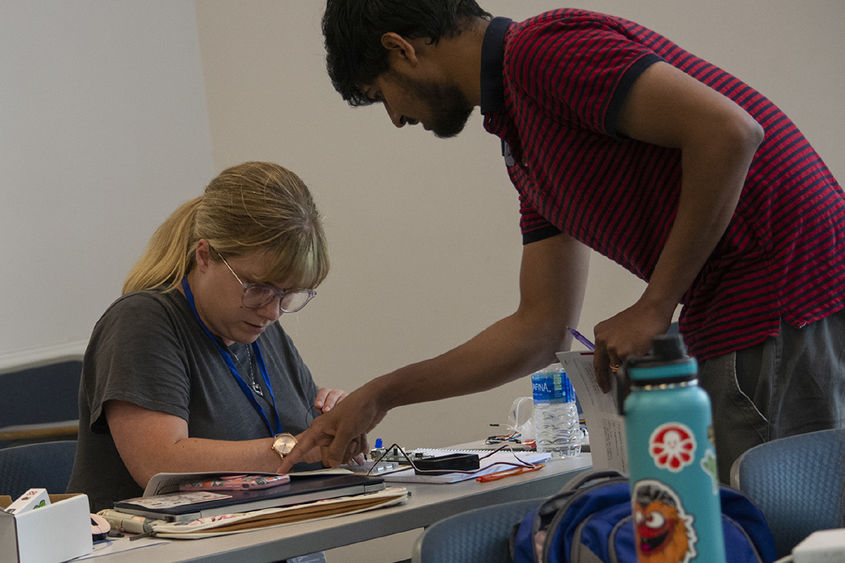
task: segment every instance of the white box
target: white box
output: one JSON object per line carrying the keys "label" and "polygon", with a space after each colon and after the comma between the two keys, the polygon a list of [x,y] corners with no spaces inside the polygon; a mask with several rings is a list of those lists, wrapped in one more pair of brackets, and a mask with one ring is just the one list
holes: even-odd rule
{"label": "white box", "polygon": [[[91,521],[88,497],[82,494],[72,495],[49,495],[52,504],[18,514],[10,514],[0,510],[0,560],[19,563],[38,563],[66,561],[75,557],[91,553],[93,549]],[[6,501],[0,500],[0,507],[4,508],[11,503],[11,497],[5,497]]]}
{"label": "white box", "polygon": [[814,532],[796,546],[792,552],[795,563],[838,563],[845,560],[845,529],[840,528]]}
{"label": "white box", "polygon": [[31,510],[46,506],[50,504],[50,500],[47,490],[43,488],[31,488],[5,508],[6,512],[10,514],[19,514]]}

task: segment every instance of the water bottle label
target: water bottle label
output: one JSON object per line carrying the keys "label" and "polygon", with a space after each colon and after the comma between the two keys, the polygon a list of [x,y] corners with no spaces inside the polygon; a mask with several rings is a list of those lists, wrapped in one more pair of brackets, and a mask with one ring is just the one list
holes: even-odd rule
{"label": "water bottle label", "polygon": [[638,561],[659,561],[688,562],[697,556],[696,545],[698,540],[694,525],[694,517],[687,512],[678,494],[664,483],[656,480],[644,479],[635,484],[632,493],[632,506]]}
{"label": "water bottle label", "polygon": [[677,473],[681,471],[693,462],[697,445],[695,437],[691,429],[687,426],[679,422],[670,422],[658,426],[651,434],[649,441],[649,453],[653,459],[656,466]]}
{"label": "water bottle label", "polygon": [[568,377],[564,371],[556,371],[554,372],[538,372],[532,375],[532,385],[533,397],[535,402],[566,402],[573,401],[575,396],[574,391]]}

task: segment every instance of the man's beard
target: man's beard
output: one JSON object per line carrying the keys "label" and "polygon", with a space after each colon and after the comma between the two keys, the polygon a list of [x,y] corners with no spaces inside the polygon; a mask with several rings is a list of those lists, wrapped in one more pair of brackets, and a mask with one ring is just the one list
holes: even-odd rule
{"label": "man's beard", "polygon": [[464,94],[455,84],[441,84],[431,81],[422,81],[403,76],[399,78],[409,90],[414,92],[417,98],[428,107],[432,122],[428,124],[429,129],[439,138],[447,138],[454,137],[463,130],[474,108]]}
{"label": "man's beard", "polygon": [[431,90],[423,93],[422,98],[429,107],[433,120],[430,126],[433,133],[440,138],[447,138],[454,137],[463,130],[474,108],[468,101],[462,91],[455,85],[443,86],[435,84],[430,84],[425,86]]}

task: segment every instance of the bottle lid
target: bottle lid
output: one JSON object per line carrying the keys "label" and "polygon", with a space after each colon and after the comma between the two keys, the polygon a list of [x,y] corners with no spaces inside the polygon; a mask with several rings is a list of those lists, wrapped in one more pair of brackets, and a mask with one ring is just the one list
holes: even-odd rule
{"label": "bottle lid", "polygon": [[632,381],[636,383],[655,382],[667,383],[671,382],[688,381],[697,378],[697,362],[687,354],[681,334],[668,334],[653,338],[651,354],[641,357],[629,357],[626,361],[625,368]]}

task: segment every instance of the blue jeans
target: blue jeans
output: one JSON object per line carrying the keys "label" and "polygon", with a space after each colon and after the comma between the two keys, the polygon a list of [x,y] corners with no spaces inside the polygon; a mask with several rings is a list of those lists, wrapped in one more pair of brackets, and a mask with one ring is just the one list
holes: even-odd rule
{"label": "blue jeans", "polygon": [[828,317],[799,329],[781,322],[780,333],[753,347],[703,361],[699,368],[699,383],[709,394],[712,402],[715,438],[720,481],[728,485],[731,464],[744,451],[763,442],[787,436],[836,427],[845,427],[845,309]]}

